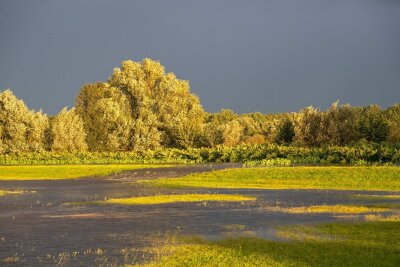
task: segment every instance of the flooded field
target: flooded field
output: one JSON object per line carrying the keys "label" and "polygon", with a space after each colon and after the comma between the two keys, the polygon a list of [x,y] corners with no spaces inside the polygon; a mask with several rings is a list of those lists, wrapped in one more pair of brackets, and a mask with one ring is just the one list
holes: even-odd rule
{"label": "flooded field", "polygon": [[[0,260],[2,266],[118,266],[126,264],[142,263],[152,259],[154,255],[147,248],[162,243],[169,236],[178,235],[200,236],[209,240],[215,240],[227,237],[252,236],[273,240],[280,239],[275,234],[276,227],[291,224],[325,222],[354,219],[361,215],[338,216],[333,213],[311,213],[281,212],[277,207],[284,209],[307,206],[376,203],[376,199],[362,196],[390,194],[379,192],[320,190],[271,190],[245,189],[216,189],[160,188],[146,186],[135,181],[145,179],[150,179],[179,177],[190,173],[240,167],[238,164],[219,164],[136,170],[103,177],[71,180],[37,181],[0,181],[0,188],[7,190],[21,190],[26,193],[8,195],[0,198]],[[89,205],[68,203],[102,200],[112,198],[123,198],[167,194],[237,194],[255,197],[254,201],[230,202],[221,202],[205,201],[193,203],[176,203],[152,205]],[[378,200],[385,203],[395,203],[396,197]]]}

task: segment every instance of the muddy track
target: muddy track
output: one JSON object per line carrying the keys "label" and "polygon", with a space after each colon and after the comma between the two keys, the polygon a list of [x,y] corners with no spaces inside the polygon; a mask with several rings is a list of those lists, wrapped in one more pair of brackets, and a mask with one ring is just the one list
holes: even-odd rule
{"label": "muddy track", "polygon": [[[287,214],[268,211],[267,206],[295,206],[361,202],[350,197],[354,192],[348,191],[310,190],[270,190],[206,189],[170,189],[145,187],[132,182],[141,179],[152,179],[184,176],[191,173],[238,167],[241,164],[212,164],[164,168],[135,170],[107,176],[70,180],[42,181],[0,181],[0,189],[21,189],[33,192],[25,195],[0,197],[0,266],[120,266],[126,263],[139,263],[151,259],[153,255],[147,248],[165,241],[165,237],[172,234],[197,235],[210,239],[250,234],[265,238],[275,239],[274,228],[278,225],[338,220],[330,214],[320,215]],[[110,198],[166,194],[189,193],[224,193],[233,194],[237,193],[257,196],[257,201],[242,203],[184,203],[144,206],[93,206],[65,205],[65,203]]]}

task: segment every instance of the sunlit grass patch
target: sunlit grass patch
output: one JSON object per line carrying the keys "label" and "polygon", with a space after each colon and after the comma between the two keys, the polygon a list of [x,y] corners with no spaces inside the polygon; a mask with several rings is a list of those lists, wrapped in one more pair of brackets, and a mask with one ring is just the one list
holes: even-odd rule
{"label": "sunlit grass patch", "polygon": [[231,194],[186,194],[182,195],[167,195],[147,196],[139,197],[123,198],[119,198],[109,199],[102,201],[95,201],[81,202],[78,204],[101,205],[149,205],[162,204],[184,202],[192,202],[215,201],[220,201],[235,202],[248,201],[255,200],[255,197],[241,195]]}
{"label": "sunlit grass patch", "polygon": [[314,225],[301,224],[297,225],[283,226],[277,228],[276,235],[279,237],[285,239],[289,241],[298,240],[305,241],[303,240],[312,241],[322,241],[343,240],[343,238],[334,235],[328,234],[324,232]]}
{"label": "sunlit grass patch", "polygon": [[368,204],[368,207],[377,208],[381,208],[395,210],[400,210],[400,203],[372,203]]}
{"label": "sunlit grass patch", "polygon": [[369,214],[364,217],[366,221],[383,221],[396,222],[400,222],[400,214],[393,214],[385,216],[380,214]]}
{"label": "sunlit grass patch", "polygon": [[0,263],[4,262],[2,263],[6,264],[15,264],[19,262],[19,257],[17,256],[13,256],[11,257],[7,257],[3,259],[0,260]]}
{"label": "sunlit grass patch", "polygon": [[121,165],[117,164],[115,165],[45,165],[23,166],[0,166],[0,180],[47,180],[70,179],[102,175],[106,175],[123,171],[147,168],[167,167],[172,165],[136,164]]}
{"label": "sunlit grass patch", "polygon": [[18,195],[26,193],[26,191],[20,190],[0,190],[0,197],[8,195]]}
{"label": "sunlit grass patch", "polygon": [[[198,239],[189,239],[184,242],[171,243],[158,249],[156,260],[144,266],[148,267],[163,266],[243,266],[398,266],[400,251],[400,222],[365,222],[361,223],[335,223],[307,226],[286,226],[286,233],[293,232],[291,238],[292,242],[284,241],[285,242],[271,241],[254,238],[242,238],[226,239],[218,241],[206,241]],[[300,233],[317,238],[304,238]],[[329,238],[322,237],[327,235]]]}
{"label": "sunlit grass patch", "polygon": [[226,188],[271,189],[326,189],[349,190],[379,190],[400,191],[400,168],[388,166],[377,166],[373,167],[290,167],[268,168],[255,168],[229,169],[189,175],[179,178],[173,178],[141,181],[150,185],[164,187],[182,187],[205,188]]}
{"label": "sunlit grass patch", "polygon": [[274,207],[266,208],[267,210],[287,213],[294,214],[320,213],[332,213],[351,214],[368,213],[381,212],[385,212],[391,209],[387,207],[371,207],[367,206],[345,205],[314,205],[316,206],[293,207]]}
{"label": "sunlit grass patch", "polygon": [[228,225],[223,225],[222,227],[223,229],[232,231],[239,230],[243,230],[247,227],[245,225],[237,224],[226,224]]}

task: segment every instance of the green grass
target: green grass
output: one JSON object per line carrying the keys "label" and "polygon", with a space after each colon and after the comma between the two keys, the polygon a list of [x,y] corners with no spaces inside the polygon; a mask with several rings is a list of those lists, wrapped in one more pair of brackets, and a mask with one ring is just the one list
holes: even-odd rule
{"label": "green grass", "polygon": [[172,243],[154,251],[159,255],[154,262],[144,265],[148,267],[164,266],[168,267],[175,266],[228,266],[232,267],[247,266],[348,266],[400,266],[400,222],[364,222],[362,223],[334,223],[312,226],[300,226],[292,227],[282,230],[281,234],[291,238],[291,242],[286,241],[282,242],[265,240],[253,238],[244,238],[228,239],[217,241],[206,241],[199,239],[189,239],[180,243]]}
{"label": "green grass", "polygon": [[366,213],[385,212],[391,209],[388,207],[361,206],[355,205],[317,205],[315,206],[296,207],[284,208],[280,207],[276,207],[266,208],[272,211],[285,212],[283,213],[297,214],[320,213],[329,213],[352,214]]}
{"label": "green grass", "polygon": [[128,170],[141,169],[146,168],[165,167],[169,165],[166,165],[126,164],[128,165],[38,165],[32,166],[28,165],[20,166],[0,166],[0,180],[47,180],[70,179],[92,176],[106,175],[123,171]]}
{"label": "green grass", "polygon": [[400,214],[391,214],[386,216],[379,214],[369,214],[365,216],[365,220],[368,221],[395,221],[400,222]]}
{"label": "green grass", "polygon": [[233,194],[187,194],[183,195],[168,195],[146,196],[142,197],[120,198],[110,199],[102,201],[95,201],[81,202],[77,204],[102,205],[151,205],[172,203],[185,202],[192,202],[215,201],[222,201],[237,202],[254,200],[257,198],[253,197]]}
{"label": "green grass", "polygon": [[161,179],[143,182],[153,186],[168,187],[184,187],[207,188],[238,188],[261,189],[327,189],[350,190],[381,190],[400,191],[400,167],[378,166],[376,167],[281,167],[230,169],[190,175],[181,178]]}

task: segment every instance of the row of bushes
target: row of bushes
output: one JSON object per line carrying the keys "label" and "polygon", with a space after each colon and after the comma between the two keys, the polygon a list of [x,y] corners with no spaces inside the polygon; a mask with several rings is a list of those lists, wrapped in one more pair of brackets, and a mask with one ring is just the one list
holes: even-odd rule
{"label": "row of bushes", "polygon": [[400,164],[400,146],[369,143],[363,143],[353,146],[329,146],[316,148],[276,145],[272,144],[256,145],[242,145],[234,147],[217,146],[213,148],[192,148],[184,150],[178,149],[169,149],[151,150],[140,152],[98,152],[64,153],[47,152],[35,153],[21,153],[4,155],[0,155],[0,165],[20,165],[43,164],[115,164],[138,163],[197,163],[220,162],[256,162],[265,160],[263,164],[272,164],[270,160],[276,160],[286,165],[289,160],[291,164],[348,164],[352,165],[379,164]]}

